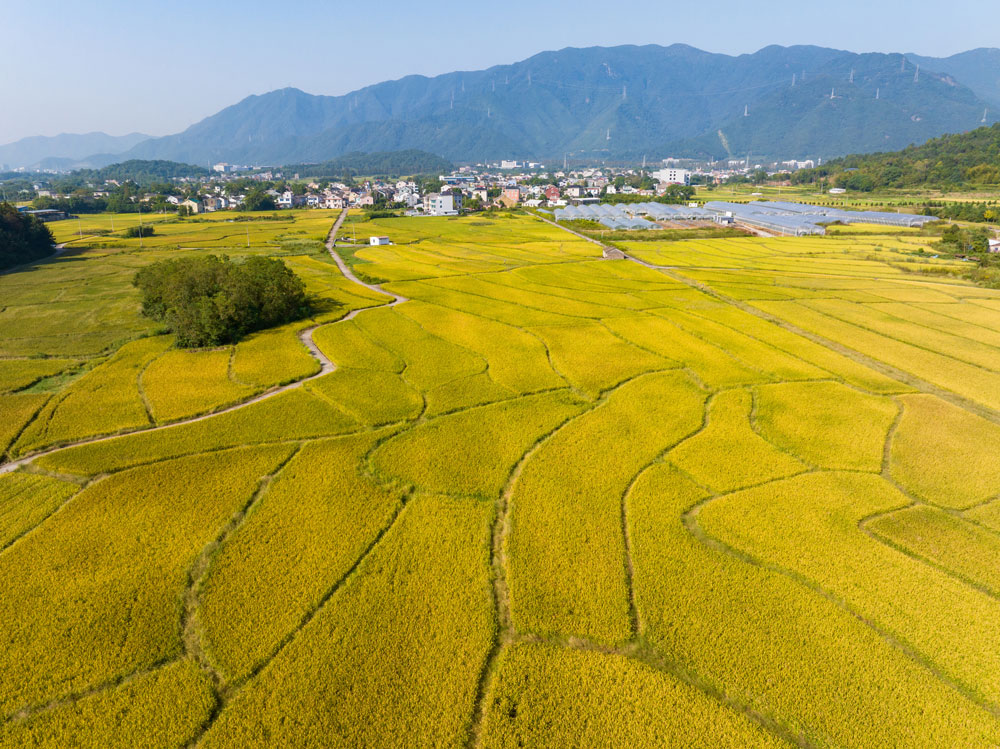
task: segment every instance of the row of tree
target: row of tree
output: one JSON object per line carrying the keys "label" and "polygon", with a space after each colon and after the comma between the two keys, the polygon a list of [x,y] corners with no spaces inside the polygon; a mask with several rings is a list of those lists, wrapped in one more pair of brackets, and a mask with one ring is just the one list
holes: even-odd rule
{"label": "row of tree", "polygon": [[790,179],[796,184],[827,183],[834,186],[861,191],[869,191],[880,188],[916,188],[931,187],[950,189],[964,185],[1000,185],[1000,123],[966,133],[947,135],[895,152],[846,156],[829,162],[821,167],[795,172]]}
{"label": "row of tree", "polygon": [[52,254],[54,240],[49,228],[41,221],[34,217],[20,212],[10,203],[4,202],[0,204],[0,270],[31,262]]}

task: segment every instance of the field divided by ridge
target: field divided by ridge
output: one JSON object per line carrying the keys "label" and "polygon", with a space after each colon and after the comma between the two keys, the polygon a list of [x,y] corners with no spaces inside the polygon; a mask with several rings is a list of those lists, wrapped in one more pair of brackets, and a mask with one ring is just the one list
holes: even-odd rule
{"label": "field divided by ridge", "polygon": [[[0,746],[46,745],[253,746],[990,746],[1000,743],[1000,580],[994,571],[1000,533],[1000,294],[959,280],[912,235],[876,233],[797,239],[718,239],[624,244],[633,260],[601,260],[599,247],[526,214],[362,220],[350,215],[339,236],[388,235],[393,246],[350,248],[349,265],[384,291],[352,282],[316,248],[336,216],[292,211],[280,221],[158,223],[149,243],[114,238],[107,216],[59,228],[78,248],[0,279],[0,450],[24,463],[0,478]],[[314,317],[208,351],[183,351],[140,316],[130,275],[149,261],[219,251],[280,256],[303,278],[314,302]]]}

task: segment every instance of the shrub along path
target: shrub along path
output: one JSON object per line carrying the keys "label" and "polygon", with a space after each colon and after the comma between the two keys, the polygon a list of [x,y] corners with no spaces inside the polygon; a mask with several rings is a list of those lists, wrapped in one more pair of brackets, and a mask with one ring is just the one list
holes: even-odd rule
{"label": "shrub along path", "polygon": [[[320,325],[313,325],[301,331],[298,336],[303,344],[320,364],[320,370],[312,375],[292,383],[270,389],[250,399],[224,409],[159,426],[150,427],[136,431],[160,431],[202,421],[252,405],[300,387],[306,383],[333,372],[337,366],[319,348],[313,340],[313,334]],[[372,291],[391,297],[393,301],[387,305],[378,306],[395,306],[409,300],[401,295],[383,290],[379,285],[364,283],[355,276],[336,252],[334,246],[336,235],[347,215],[347,209],[344,209],[329,233],[326,245],[330,254],[345,277],[349,280]],[[0,465],[0,475],[14,471],[41,457],[73,447],[107,441],[124,435],[117,434],[80,440],[35,452],[9,462]],[[355,309],[336,322],[344,322],[352,320],[362,309]],[[64,249],[66,245],[58,245],[58,253]]]}

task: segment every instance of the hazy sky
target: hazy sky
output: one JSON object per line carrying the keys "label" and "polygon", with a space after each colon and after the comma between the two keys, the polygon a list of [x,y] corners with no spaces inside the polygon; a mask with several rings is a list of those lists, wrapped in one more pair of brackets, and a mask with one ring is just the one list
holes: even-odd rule
{"label": "hazy sky", "polygon": [[394,0],[352,2],[308,0],[257,0],[159,3],[146,0],[0,0],[0,102],[0,144],[26,136],[100,130],[117,135],[135,131],[158,135],[176,132],[246,96],[290,85],[316,94],[342,94],[371,83],[415,73],[430,75],[517,61],[540,51],[575,46],[684,42],[709,51],[736,54],[751,52],[769,44],[814,44],[861,52],[909,52],[940,57],[980,46],[1000,46],[994,22],[995,0],[841,0],[837,2],[720,0],[673,2],[649,0],[618,2],[540,0],[503,2]]}

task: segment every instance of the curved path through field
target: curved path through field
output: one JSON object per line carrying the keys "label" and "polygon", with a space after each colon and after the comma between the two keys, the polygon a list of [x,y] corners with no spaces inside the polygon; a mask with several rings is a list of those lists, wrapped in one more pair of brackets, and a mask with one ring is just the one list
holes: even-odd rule
{"label": "curved path through field", "polygon": [[[166,424],[118,434],[93,437],[37,451],[0,465],[0,475],[12,472],[41,457],[74,447],[106,441],[130,434],[163,430],[202,421],[255,404],[301,386],[305,383],[335,371],[336,365],[319,348],[313,340],[313,332],[321,326],[351,320],[360,312],[371,307],[353,310],[338,321],[310,326],[299,333],[299,339],[321,366],[317,373],[289,384],[270,389],[250,399],[229,407],[201,415]],[[345,278],[372,291],[391,297],[393,301],[387,306],[394,306],[409,300],[405,297],[383,290],[379,285],[366,283],[357,278],[335,250],[336,236],[348,213],[344,208],[328,235],[326,245],[330,254]],[[64,244],[57,247],[57,255],[64,249]],[[44,258],[51,259],[55,255]]]}

